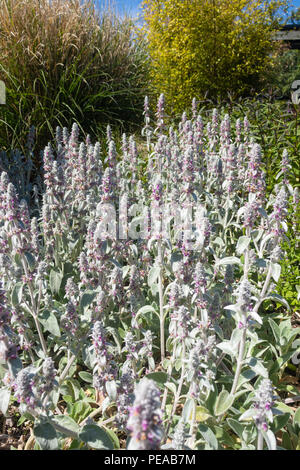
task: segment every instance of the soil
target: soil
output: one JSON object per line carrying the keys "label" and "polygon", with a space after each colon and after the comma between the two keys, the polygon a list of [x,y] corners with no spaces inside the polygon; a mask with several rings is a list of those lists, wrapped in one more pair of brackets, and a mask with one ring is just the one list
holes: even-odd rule
{"label": "soil", "polygon": [[20,417],[18,410],[18,408],[13,405],[9,407],[6,418],[0,412],[0,450],[11,450],[12,447],[19,450],[24,450],[25,445],[27,441],[30,436],[30,421],[25,421],[21,426],[17,426],[18,421]]}

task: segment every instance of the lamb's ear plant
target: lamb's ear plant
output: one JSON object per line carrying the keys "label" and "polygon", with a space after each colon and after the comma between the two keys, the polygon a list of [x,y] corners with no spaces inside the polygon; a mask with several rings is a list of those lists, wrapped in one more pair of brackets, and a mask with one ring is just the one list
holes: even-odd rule
{"label": "lamb's ear plant", "polygon": [[7,417],[18,402],[20,416],[19,425],[29,420],[32,424],[32,434],[25,449],[119,449],[127,439],[127,448],[149,450],[254,449],[298,448],[299,414],[292,405],[299,399],[297,388],[285,381],[286,369],[294,365],[295,375],[299,328],[294,328],[291,322],[288,303],[275,291],[281,272],[280,261],[284,255],[284,246],[288,243],[286,217],[293,198],[293,190],[287,180],[285,163],[274,193],[268,198],[266,194],[261,149],[251,134],[248,120],[235,122],[215,108],[207,120],[198,113],[196,100],[192,105],[192,115],[183,114],[178,126],[168,127],[164,98],[160,95],[155,123],[151,123],[148,98],[145,102],[145,143],[137,145],[135,137],[123,135],[119,156],[111,127],[107,127],[106,140],[92,144],[90,137],[80,143],[78,125],[74,124],[71,130],[57,128],[55,142],[48,144],[43,153],[42,197],[23,198],[24,185],[11,183],[9,172],[2,171],[0,182],[0,267],[1,279],[0,302],[0,410]]}

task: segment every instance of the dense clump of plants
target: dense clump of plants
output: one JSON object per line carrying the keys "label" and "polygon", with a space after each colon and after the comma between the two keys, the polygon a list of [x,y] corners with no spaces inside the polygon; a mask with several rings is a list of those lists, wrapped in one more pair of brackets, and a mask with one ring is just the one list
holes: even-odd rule
{"label": "dense clump of plants", "polygon": [[266,76],[266,81],[269,87],[273,89],[275,94],[281,99],[290,97],[292,83],[296,80],[299,80],[300,76],[300,51],[297,49],[293,50],[286,47],[282,47],[282,51],[281,49],[276,56],[276,60],[274,66]]}
{"label": "dense clump of plants", "polygon": [[0,0],[0,79],[4,81],[7,89],[7,105],[1,109],[0,145],[6,149],[15,148],[25,150],[26,136],[31,125],[37,128],[37,149],[42,150],[47,143],[50,136],[54,137],[56,125],[70,127],[74,121],[84,131],[97,136],[100,127],[108,122],[133,124],[140,121],[143,100],[147,87],[146,58],[142,42],[134,34],[134,24],[130,18],[122,18],[110,8],[96,10],[94,2],[89,0],[82,2],[78,0],[31,0],[24,2]]}
{"label": "dense clump of plants", "polygon": [[[300,165],[299,154],[300,148],[299,105],[293,104],[290,100],[282,101],[276,99],[276,94],[257,94],[255,98],[242,98],[235,100],[229,95],[227,99],[218,101],[218,108],[222,114],[229,113],[232,119],[242,119],[247,118],[251,124],[251,133],[262,148],[262,162],[266,175],[266,194],[272,193],[281,173],[283,151],[287,149],[289,157],[286,169],[289,181],[297,192],[300,184]],[[289,243],[286,242],[286,255],[280,262],[283,274],[277,286],[278,292],[288,300],[293,309],[298,311],[300,307],[299,296],[300,281],[299,258],[299,204],[295,212],[294,208],[290,208],[287,215],[288,233]],[[201,101],[200,108],[204,123],[209,120],[213,102],[207,99]]]}
{"label": "dense clump of plants", "polygon": [[254,91],[261,90],[266,73],[270,71],[276,61],[276,52],[278,48],[278,42],[271,40],[281,20],[280,15],[289,2],[278,0],[245,0],[241,1],[207,0],[144,0],[143,5],[145,30],[151,65],[151,84],[158,93],[163,91],[170,102],[173,112],[182,112],[190,103],[193,97],[201,98],[208,93],[210,98],[223,97],[230,91],[237,96],[247,96]]}
{"label": "dense clump of plants", "polygon": [[123,135],[121,151],[118,155],[110,126],[105,141],[92,144],[90,137],[80,143],[78,126],[74,124],[71,130],[57,128],[55,146],[48,145],[44,152],[44,195],[29,209],[26,201],[20,199],[6,172],[1,174],[0,225],[0,271],[1,275],[0,340],[1,412],[7,414],[10,403],[19,403],[20,421],[31,420],[33,431],[26,448],[45,449],[118,449],[121,445],[133,450],[184,449],[295,449],[299,447],[300,415],[292,405],[299,400],[297,388],[285,381],[285,371],[289,364],[298,365],[298,328],[293,328],[288,313],[276,311],[275,306],[280,303],[289,311],[289,304],[275,291],[281,272],[280,261],[284,256],[288,210],[298,204],[297,193],[289,182],[287,150],[283,151],[281,171],[273,193],[267,197],[261,147],[252,136],[248,119],[235,121],[213,109],[206,127],[194,99],[191,115],[184,113],[177,128],[166,126],[165,99],[160,95],[155,122],[150,119],[149,104],[145,99],[144,149],[139,153],[134,136]]}

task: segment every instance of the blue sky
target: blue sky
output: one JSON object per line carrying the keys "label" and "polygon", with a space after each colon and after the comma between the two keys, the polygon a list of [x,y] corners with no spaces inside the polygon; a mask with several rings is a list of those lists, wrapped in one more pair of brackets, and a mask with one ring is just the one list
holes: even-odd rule
{"label": "blue sky", "polygon": [[[111,0],[108,2],[114,5],[115,5],[120,14],[128,13],[129,14],[134,17],[136,17],[140,12],[141,14],[140,4],[141,6],[141,0]],[[293,8],[291,8],[291,10],[294,8],[300,7],[300,0],[293,0],[292,5],[293,3]],[[107,3],[107,0],[96,0],[96,1],[99,5]]]}
{"label": "blue sky", "polygon": [[116,3],[118,8],[121,9],[123,8],[124,9],[128,10],[128,13],[130,13],[134,16],[136,16],[141,11],[140,9],[141,1],[139,0],[116,0],[115,3]]}
{"label": "blue sky", "polygon": [[96,4],[100,5],[104,5],[108,3],[116,7],[117,11],[122,15],[126,13],[127,13],[131,16],[136,17],[141,11],[140,6],[142,2],[141,0],[96,0]]}

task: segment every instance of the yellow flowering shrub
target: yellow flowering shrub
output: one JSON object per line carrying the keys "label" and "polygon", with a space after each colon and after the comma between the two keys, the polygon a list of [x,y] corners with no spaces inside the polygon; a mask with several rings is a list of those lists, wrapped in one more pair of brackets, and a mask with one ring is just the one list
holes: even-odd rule
{"label": "yellow flowering shrub", "polygon": [[145,21],[144,28],[147,39],[152,70],[151,75],[153,86],[159,92],[164,92],[168,99],[174,106],[173,111],[180,111],[190,104],[192,98],[204,96],[207,91],[210,97],[225,96],[228,91],[239,94],[247,93],[251,88],[256,88],[260,78],[266,69],[272,65],[272,54],[277,45],[271,38],[279,22],[279,15],[287,6],[287,0],[272,0],[268,1],[250,0],[144,0],[143,7]]}

